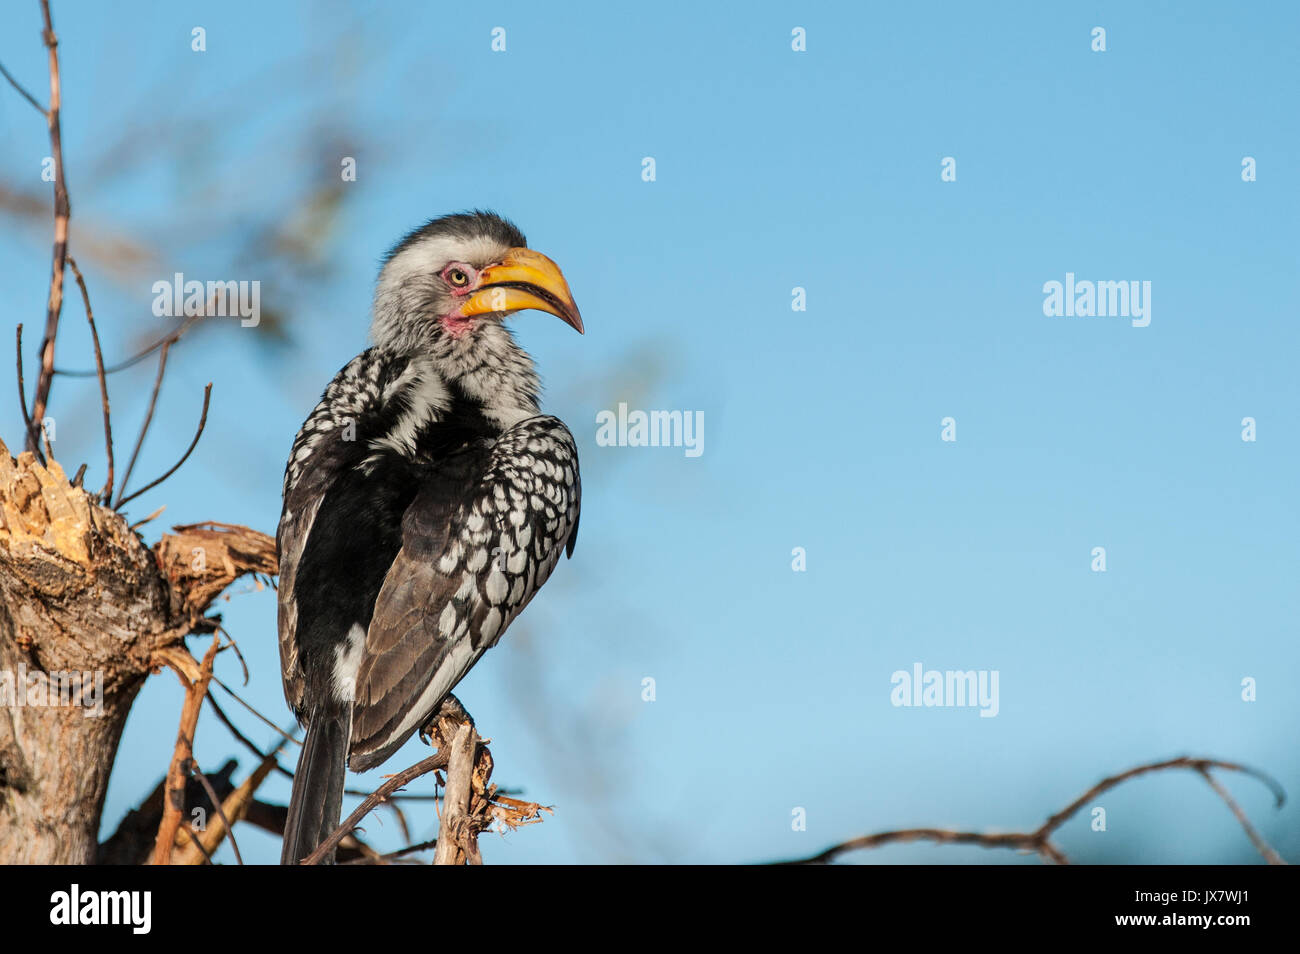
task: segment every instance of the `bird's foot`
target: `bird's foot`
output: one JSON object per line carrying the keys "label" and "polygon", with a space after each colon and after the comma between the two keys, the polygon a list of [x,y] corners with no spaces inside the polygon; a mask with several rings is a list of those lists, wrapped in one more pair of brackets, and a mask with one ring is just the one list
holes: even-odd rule
{"label": "bird's foot", "polygon": [[421,740],[439,750],[445,748],[455,736],[458,729],[463,725],[475,725],[473,718],[454,695],[448,694],[441,704],[420,729],[419,734]]}

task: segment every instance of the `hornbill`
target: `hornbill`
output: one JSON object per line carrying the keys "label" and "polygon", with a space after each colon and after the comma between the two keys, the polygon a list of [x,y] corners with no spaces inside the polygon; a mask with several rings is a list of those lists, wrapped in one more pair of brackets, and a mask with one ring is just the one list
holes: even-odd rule
{"label": "hornbill", "polygon": [[530,601],[552,572],[563,549],[572,556],[579,516],[580,485],[575,441],[561,420],[540,414],[538,377],[530,356],[517,345],[502,319],[514,312],[532,308],[556,315],[581,333],[583,324],[563,274],[551,259],[529,248],[517,227],[491,212],[470,212],[436,218],[403,238],[384,258],[374,297],[370,347],[337,373],[296,436],[286,470],[277,539],[279,651],[286,699],[307,732],[295,775],[280,863],[297,863],[316,848],[339,823],[346,767],[362,772],[383,762],[438,712],[443,700]]}

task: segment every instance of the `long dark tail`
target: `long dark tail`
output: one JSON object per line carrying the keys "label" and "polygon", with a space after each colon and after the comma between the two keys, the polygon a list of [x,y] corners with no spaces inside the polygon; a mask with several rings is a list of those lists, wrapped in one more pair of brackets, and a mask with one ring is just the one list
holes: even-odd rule
{"label": "long dark tail", "polygon": [[[284,835],[281,865],[297,864],[326,839],[340,822],[347,755],[351,726],[350,707],[332,706],[313,710],[296,770]],[[333,851],[327,861],[333,863]]]}

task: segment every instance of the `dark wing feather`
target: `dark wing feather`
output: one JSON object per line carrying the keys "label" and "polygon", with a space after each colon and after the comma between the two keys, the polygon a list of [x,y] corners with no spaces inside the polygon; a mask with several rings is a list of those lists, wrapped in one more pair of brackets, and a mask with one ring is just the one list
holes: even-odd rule
{"label": "dark wing feather", "polygon": [[381,589],[367,635],[366,650],[358,673],[350,765],[359,772],[383,762],[422,725],[487,648],[491,647],[548,578],[576,527],[581,498],[576,448],[569,430],[554,417],[535,417],[513,426],[492,444],[476,443],[431,471],[403,519],[403,545]]}
{"label": "dark wing feather", "polygon": [[300,718],[304,715],[305,674],[299,655],[297,572],[322,502],[336,479],[364,453],[364,446],[353,438],[357,423],[379,407],[386,371],[377,353],[372,349],[357,356],[336,375],[297,434],[287,463],[283,491],[283,509],[277,532],[277,551],[279,562],[277,593],[279,650],[286,701]]}

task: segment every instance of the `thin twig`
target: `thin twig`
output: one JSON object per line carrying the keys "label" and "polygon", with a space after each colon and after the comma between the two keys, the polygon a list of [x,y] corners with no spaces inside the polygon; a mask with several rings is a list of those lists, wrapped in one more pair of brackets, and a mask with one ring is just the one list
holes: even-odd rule
{"label": "thin twig", "polygon": [[222,822],[226,828],[226,834],[230,841],[237,865],[242,867],[244,863],[235,838],[232,824],[226,816],[222,802],[206,777],[198,767],[197,763],[191,762],[191,770],[204,789]]}
{"label": "thin twig", "polygon": [[[238,729],[222,709],[216,701],[215,697],[209,697],[209,703],[214,713],[226,727],[233,737],[261,760],[265,760],[269,756]],[[277,763],[272,767],[278,772],[291,780],[295,774]]]}
{"label": "thin twig", "polygon": [[101,347],[85,280],[73,256],[67,255],[67,261],[79,287],[91,332],[101,397],[106,445],[107,469],[107,479],[104,488],[99,495],[99,500],[105,503],[111,502],[114,480],[114,459],[109,400]]}
{"label": "thin twig", "polygon": [[1255,778],[1271,790],[1275,797],[1277,807],[1281,807],[1285,800],[1285,793],[1280,784],[1265,773],[1239,764],[1209,759],[1200,759],[1183,756],[1173,759],[1141,765],[1102,780],[1065,808],[1048,819],[1039,831],[1051,833],[1088,802],[1103,792],[1135,777],[1152,772],[1180,768],[1185,768],[1199,771],[1202,767],[1217,768],[1240,773]]}
{"label": "thin twig", "polygon": [[197,431],[190,445],[177,463],[161,476],[134,493],[127,496],[118,502],[119,508],[139,496],[162,483],[182,466],[196,447],[205,427],[209,407],[212,385],[210,381],[205,387],[202,411]]}
{"label": "thin twig", "polygon": [[[199,837],[203,852],[208,855],[216,852],[225,836],[230,838],[238,860],[239,856],[233,833],[233,824],[246,819],[255,803],[255,794],[275,766],[277,757],[283,746],[283,741],[263,759],[252,773],[220,803],[217,819],[211,820]],[[192,865],[199,863],[199,858],[192,852],[183,852],[173,862],[179,865]]]}
{"label": "thin twig", "polygon": [[250,674],[248,666],[243,656],[238,644],[232,635],[224,628],[224,627],[217,625],[217,631],[224,635],[228,641],[228,647],[234,651],[243,671],[244,680],[243,684],[246,688],[250,680]]}
{"label": "thin twig", "polygon": [[1255,847],[1270,865],[1285,865],[1286,863],[1281,857],[1259,834],[1240,807],[1223,785],[1210,773],[1209,769],[1198,765],[1197,770],[1211,787],[1227,805]]}
{"label": "thin twig", "polygon": [[[253,741],[243,734],[219,705],[215,697],[210,695],[207,700],[214,713],[236,740],[261,760],[269,757]],[[389,802],[438,801],[440,796],[405,793],[399,793],[389,796]],[[283,742],[302,744],[259,714],[255,713],[261,719],[281,733]],[[294,772],[277,763],[272,767],[277,773],[291,780],[294,778]],[[349,788],[345,788],[343,794],[362,797],[369,796],[369,792]],[[220,686],[220,680],[213,679]],[[395,804],[390,807],[396,808]]]}
{"label": "thin twig", "polygon": [[437,839],[433,839],[417,844],[409,845],[396,851],[370,858],[361,858],[339,863],[343,865],[374,865],[383,864],[403,858],[404,856],[437,847]]}
{"label": "thin twig", "polygon": [[192,844],[203,856],[209,865],[214,864],[213,860],[210,854],[203,845],[200,839],[193,829],[186,825],[182,830],[187,834]]}
{"label": "thin twig", "polygon": [[[164,504],[145,517],[130,524],[128,529],[134,530],[155,519],[163,513],[167,509],[167,505]],[[86,466],[83,463],[82,468]]]}
{"label": "thin twig", "polygon": [[16,342],[17,384],[20,400],[20,406],[24,421],[26,434],[29,442],[33,439],[33,429],[31,419],[26,404],[22,350],[22,337],[23,323],[18,323],[16,330]]}
{"label": "thin twig", "polygon": [[358,808],[347,817],[301,864],[306,865],[318,865],[332,855],[339,842],[349,833],[375,808],[382,803],[393,793],[409,782],[424,775],[447,766],[449,757],[448,750],[441,750],[391,777],[365,799]]}
{"label": "thin twig", "polygon": [[[105,373],[110,375],[128,369],[146,358],[165,345],[169,346],[179,341],[188,329],[203,316],[190,316],[177,330],[169,333],[160,338],[143,350],[128,358],[106,368]],[[56,367],[54,371],[55,376],[78,377],[90,377],[97,374],[96,369],[67,369]]]}
{"label": "thin twig", "polygon": [[48,117],[47,110],[26,88],[22,86],[10,72],[0,62],[0,73],[13,87],[24,98],[43,116]]}
{"label": "thin twig", "polygon": [[403,840],[410,843],[412,835],[408,821],[399,801],[395,798],[390,800],[388,806],[393,813],[400,829]]}
{"label": "thin twig", "polygon": [[119,489],[117,495],[117,503],[112,505],[115,509],[121,506],[122,498],[136,463],[148,430],[151,424],[164,376],[170,343],[163,344],[159,360],[157,374],[145,416]]}
{"label": "thin twig", "polygon": [[924,841],[949,844],[974,844],[989,848],[1008,848],[1034,852],[1055,863],[1066,864],[1069,860],[1050,840],[1051,836],[1084,806],[1104,792],[1138,776],[1168,769],[1191,769],[1202,775],[1228,804],[1255,846],[1270,863],[1284,863],[1251,826],[1229,795],[1209,775],[1208,769],[1214,768],[1245,774],[1265,784],[1273,792],[1278,808],[1284,803],[1285,794],[1279,783],[1261,771],[1235,763],[1205,758],[1180,757],[1138,766],[1104,779],[1089,789],[1063,809],[1050,817],[1037,829],[1031,832],[1003,833],[968,832],[929,828],[889,831],[860,837],[838,844],[810,857],[784,862],[788,864],[811,864],[826,863],[849,851],[874,848],[893,843]]}
{"label": "thin twig", "polygon": [[219,678],[214,676],[213,681],[246,709],[266,725],[274,730],[288,741],[301,746],[302,743],[263,714],[231,689]]}
{"label": "thin twig", "polygon": [[[55,342],[61,313],[70,216],[70,204],[65,179],[60,126],[61,90],[58,54],[58,40],[53,28],[49,0],[41,0],[44,27],[43,38],[48,51],[50,82],[50,100],[46,114],[53,159],[55,164],[54,205],[55,221],[52,269],[44,335],[40,350],[41,368],[36,387],[31,418],[42,431],[53,377]],[[41,454],[38,442],[29,432],[28,447],[40,458]]]}

